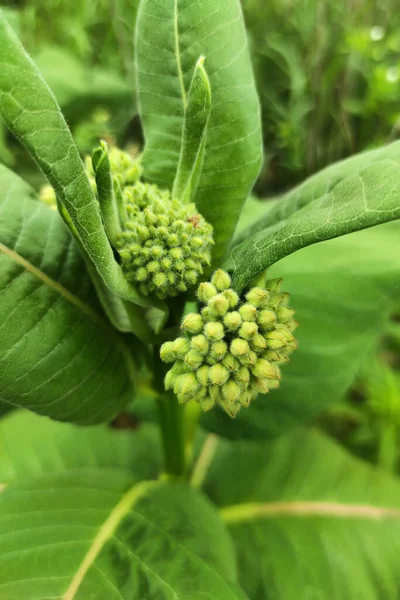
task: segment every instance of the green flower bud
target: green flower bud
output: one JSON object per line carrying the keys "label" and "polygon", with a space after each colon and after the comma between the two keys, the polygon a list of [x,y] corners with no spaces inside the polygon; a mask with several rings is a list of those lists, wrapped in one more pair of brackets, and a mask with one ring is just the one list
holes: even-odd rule
{"label": "green flower bud", "polygon": [[234,375],[235,379],[238,383],[244,387],[245,387],[249,384],[250,380],[250,370],[246,367],[241,367]]}
{"label": "green flower bud", "polygon": [[255,395],[252,391],[248,390],[248,391],[242,393],[239,399],[240,403],[243,407],[249,407],[252,401],[255,397]]}
{"label": "green flower bud", "polygon": [[268,348],[275,350],[277,350],[285,346],[287,342],[286,337],[282,331],[273,331],[268,333],[267,333],[265,337],[266,337]]}
{"label": "green flower bud", "polygon": [[253,379],[251,385],[253,390],[257,392],[258,393],[263,393],[265,394],[269,392],[269,380],[267,379]]}
{"label": "green flower bud", "polygon": [[195,370],[203,363],[203,356],[199,353],[194,350],[190,350],[185,356],[184,361],[185,363],[190,369]]}
{"label": "green flower bud", "polygon": [[189,350],[190,348],[190,344],[189,340],[183,337],[182,337],[175,339],[172,346],[172,350],[176,356],[180,358],[184,358],[186,354]]}
{"label": "green flower bud", "polygon": [[137,275],[136,277],[139,282],[142,282],[147,280],[149,276],[149,274],[146,268],[142,267],[137,270]]}
{"label": "green flower bud", "polygon": [[232,373],[234,373],[240,369],[240,365],[239,361],[231,354],[229,353],[223,358],[222,362],[223,366],[224,366]]}
{"label": "green flower bud", "polygon": [[237,338],[236,338],[232,340],[230,348],[232,355],[240,358],[246,355],[250,352],[250,347],[247,341],[243,339]]}
{"label": "green flower bud", "polygon": [[223,365],[218,363],[209,368],[209,378],[210,382],[214,385],[221,386],[228,380],[229,376],[229,372]]}
{"label": "green flower bud", "polygon": [[257,322],[259,326],[262,331],[268,330],[273,328],[275,324],[276,320],[276,316],[274,312],[270,310],[261,310],[258,315],[257,320]]}
{"label": "green flower bud", "polygon": [[168,363],[174,361],[176,357],[175,353],[173,349],[173,342],[166,342],[161,346],[160,353],[161,360]]}
{"label": "green flower bud", "polygon": [[174,370],[169,370],[166,374],[164,380],[164,385],[166,390],[170,390],[173,389],[176,381],[177,375],[172,371]]}
{"label": "green flower bud", "polygon": [[252,349],[256,352],[260,352],[264,350],[266,348],[267,344],[265,339],[263,335],[259,334],[255,334],[252,338],[251,341],[251,345]]}
{"label": "green flower bud", "polygon": [[197,379],[202,386],[205,387],[208,385],[209,375],[209,368],[207,365],[203,365],[197,370],[196,375]]}
{"label": "green flower bud", "polygon": [[242,305],[239,309],[239,313],[243,321],[256,321],[257,315],[257,309],[252,305],[248,303]]}
{"label": "green flower bud", "polygon": [[193,337],[191,341],[191,345],[192,349],[196,351],[202,355],[206,355],[209,350],[209,343],[206,337],[202,334]]}
{"label": "green flower bud", "polygon": [[230,287],[231,283],[231,279],[229,275],[224,271],[222,269],[218,269],[213,275],[211,279],[211,282],[219,292],[222,292]]}
{"label": "green flower bud", "polygon": [[222,295],[228,300],[230,309],[231,308],[235,308],[239,304],[239,300],[240,300],[238,295],[234,290],[230,289],[229,289],[223,292],[222,291]]}
{"label": "green flower bud", "polygon": [[260,379],[264,379],[269,378],[271,379],[276,378],[276,367],[272,364],[266,360],[259,358],[256,363],[252,369],[253,376]]}
{"label": "green flower bud", "polygon": [[239,330],[239,333],[240,337],[244,339],[249,340],[254,336],[256,335],[258,331],[258,327],[256,323],[252,322],[244,322],[241,326]]}
{"label": "green flower bud", "polygon": [[223,408],[228,414],[231,418],[234,418],[239,411],[241,407],[241,406],[240,402],[231,403],[225,400],[225,398],[220,399],[220,404]]}
{"label": "green flower bud", "polygon": [[265,352],[261,357],[267,360],[278,363],[285,363],[289,361],[289,357],[285,353],[285,348],[282,352],[282,350],[269,350]]}
{"label": "green flower bud", "polygon": [[155,273],[161,270],[161,266],[159,262],[155,260],[148,262],[147,269],[150,274],[151,274]]}
{"label": "green flower bud", "polygon": [[222,397],[221,389],[219,385],[209,385],[208,388],[209,395],[211,399],[215,403],[217,403]]}
{"label": "green flower bud", "polygon": [[219,361],[223,361],[222,360],[227,353],[228,349],[226,342],[222,341],[213,342],[211,346],[210,353],[212,357]]}
{"label": "green flower bud", "polygon": [[212,314],[212,312],[208,306],[206,306],[206,307],[202,309],[201,314],[204,322],[208,322],[216,320],[215,319],[215,318]]}
{"label": "green flower bud", "polygon": [[184,318],[181,325],[181,329],[189,334],[193,334],[200,333],[202,330],[204,325],[202,317],[197,313],[190,313]]}
{"label": "green flower bud", "polygon": [[202,408],[205,412],[209,411],[210,410],[215,406],[215,400],[210,396],[212,395],[207,395],[201,399],[199,401]]}
{"label": "green flower bud", "polygon": [[258,287],[254,287],[246,294],[246,298],[249,303],[257,308],[266,306],[269,296],[269,292],[262,288]]}
{"label": "green flower bud", "polygon": [[223,339],[224,335],[224,328],[222,324],[218,322],[210,322],[206,324],[204,328],[204,332],[207,338],[212,341],[218,341]]}
{"label": "green flower bud", "polygon": [[177,381],[174,388],[174,391],[178,397],[179,402],[184,402],[190,399],[196,394],[199,389],[199,384],[194,373],[189,373],[178,376]]}
{"label": "green flower bud", "polygon": [[250,351],[245,355],[241,357],[239,357],[239,359],[242,365],[249,366],[253,366],[256,364],[257,360],[257,355],[254,351]]}
{"label": "green flower bud", "polygon": [[215,287],[211,283],[207,282],[202,282],[199,286],[197,293],[198,300],[203,303],[207,305],[208,301],[218,293]]}
{"label": "green flower bud", "polygon": [[231,311],[233,312],[228,312],[225,316],[223,320],[223,322],[228,331],[235,331],[239,328],[242,323],[242,319],[238,311]]}
{"label": "green flower bud", "polygon": [[167,280],[168,282],[166,275],[162,272],[157,272],[153,277],[153,281],[155,288],[160,289],[167,285]]}
{"label": "green flower bud", "polygon": [[268,280],[266,281],[264,286],[266,290],[268,290],[272,292],[279,292],[281,287],[282,282],[282,278],[277,278],[279,279],[274,279]]}
{"label": "green flower bud", "polygon": [[268,306],[274,310],[276,312],[281,303],[283,299],[283,294],[271,294],[268,302]]}
{"label": "green flower bud", "polygon": [[241,391],[240,387],[234,380],[230,379],[229,381],[222,386],[222,393],[225,400],[231,404],[236,402],[239,398]]}
{"label": "green flower bud", "polygon": [[209,300],[208,305],[211,313],[216,317],[220,317],[224,316],[227,312],[229,307],[229,303],[226,297],[223,296],[223,294],[217,294]]}

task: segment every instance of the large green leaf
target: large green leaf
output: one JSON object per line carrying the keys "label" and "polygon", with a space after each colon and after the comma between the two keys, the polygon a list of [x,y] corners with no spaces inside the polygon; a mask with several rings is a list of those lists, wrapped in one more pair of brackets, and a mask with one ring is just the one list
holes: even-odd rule
{"label": "large green leaf", "polygon": [[220,441],[205,482],[205,490],[218,505],[235,541],[238,557],[239,579],[251,600],[397,600],[400,593],[400,482],[348,455],[343,449],[317,432],[301,431],[271,443],[235,442]]}
{"label": "large green leaf", "polygon": [[209,121],[203,168],[195,201],[199,210],[214,227],[216,245],[214,259],[217,263],[224,254],[242,207],[258,173],[261,159],[261,143],[259,105],[254,85],[241,9],[239,0],[166,0],[162,2],[142,0],[138,14],[136,55],[139,87],[140,111],[144,127],[146,145],[143,160],[146,177],[161,186],[171,189],[178,166],[186,96],[196,63],[200,55],[205,57],[204,65],[210,81],[212,98],[211,116]]}
{"label": "large green leaf", "polygon": [[[44,421],[37,417],[15,416],[4,420],[0,426],[0,442],[6,448],[0,456],[0,474],[3,466],[15,475],[0,496],[0,594],[3,599],[33,600],[48,598],[63,600],[136,600],[151,599],[201,600],[206,597],[221,600],[244,600],[245,596],[234,582],[235,566],[232,544],[223,523],[209,502],[196,491],[183,484],[149,480],[156,475],[153,456],[158,456],[158,447],[147,428],[127,434],[98,428],[93,432]],[[23,432],[37,430],[47,441],[41,445],[36,436],[29,435],[25,446]],[[20,463],[23,456],[26,464]]]}
{"label": "large green leaf", "polygon": [[0,166],[0,400],[11,406],[27,408],[56,419],[88,424],[110,419],[133,397],[133,369],[132,358],[122,339],[112,328],[103,317],[81,255],[77,246],[57,212],[34,200],[31,188],[9,170]]}
{"label": "large green leaf", "polygon": [[399,188],[400,184],[400,141],[380,149],[362,154],[332,166],[313,177],[281,200],[252,226],[241,233],[240,237],[243,241],[234,247],[225,265],[233,274],[234,285],[239,291],[249,285],[256,276],[282,258],[306,246],[386,222],[400,218]]}
{"label": "large green leaf", "polygon": [[116,261],[102,223],[99,207],[74,141],[54,96],[1,13],[0,14],[0,54],[2,58],[2,66],[0,72],[0,112],[9,128],[26,147],[44,173],[55,190],[58,198],[67,212],[83,248],[106,284],[112,291],[126,299],[142,305],[148,304],[125,279],[120,266]]}
{"label": "large green leaf", "polygon": [[218,411],[212,411],[203,419],[206,427],[226,436],[252,438],[278,435],[306,420],[311,419],[330,404],[341,399],[354,380],[362,363],[375,347],[384,328],[390,311],[398,298],[400,287],[400,220],[306,248],[281,260],[267,272],[272,277],[283,277],[283,288],[291,294],[290,304],[296,311],[296,318],[301,325],[295,333],[300,345],[292,355],[290,363],[282,367],[282,380],[279,389],[271,391],[267,396],[260,395],[249,409],[242,410],[233,421]]}

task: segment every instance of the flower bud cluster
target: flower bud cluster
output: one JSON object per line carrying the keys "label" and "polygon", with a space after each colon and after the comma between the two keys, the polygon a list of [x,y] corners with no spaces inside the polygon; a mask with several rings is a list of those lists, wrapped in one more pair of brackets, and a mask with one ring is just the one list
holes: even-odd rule
{"label": "flower bud cluster", "polygon": [[213,242],[212,228],[197,211],[194,204],[183,205],[177,200],[172,199],[169,192],[159,190],[156,186],[140,182],[132,186],[126,187],[123,192],[127,217],[124,229],[117,240],[117,248],[122,260],[122,265],[126,278],[137,284],[142,295],[154,295],[162,299],[169,296],[175,296],[186,291],[197,283],[205,267],[209,265],[211,260],[211,250]]}
{"label": "flower bud cluster", "polygon": [[289,295],[280,292],[281,280],[277,279],[267,281],[264,287],[253,287],[242,300],[231,287],[231,279],[227,273],[220,269],[214,273],[211,282],[200,283],[197,296],[202,307],[200,312],[188,314],[183,320],[181,327],[184,335],[171,342],[165,342],[161,348],[161,358],[165,362],[174,364],[165,377],[165,389],[173,389],[181,403],[191,400],[198,401],[206,412],[218,403],[231,417],[235,416],[242,406],[247,407],[259,392],[264,393],[279,385],[280,377],[279,365],[288,361],[290,353],[297,347],[293,332],[297,325],[293,318],[294,312],[288,305]]}

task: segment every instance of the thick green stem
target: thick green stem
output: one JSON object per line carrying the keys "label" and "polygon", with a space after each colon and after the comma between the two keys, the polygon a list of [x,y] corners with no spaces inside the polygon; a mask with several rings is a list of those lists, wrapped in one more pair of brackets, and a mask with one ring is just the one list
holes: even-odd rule
{"label": "thick green stem", "polygon": [[167,475],[174,477],[184,477],[186,472],[186,459],[185,444],[184,421],[184,413],[185,407],[179,404],[177,399],[173,393],[165,393],[158,398],[161,434],[164,451],[165,461],[165,471]]}
{"label": "thick green stem", "polygon": [[160,360],[160,349],[157,345],[154,349],[154,386],[158,394],[158,403],[160,422],[160,431],[164,450],[165,462],[165,471],[167,475],[174,477],[184,477],[186,470],[185,429],[185,406],[179,404],[177,399],[173,392],[166,392],[164,388],[164,377],[167,369],[165,364]]}

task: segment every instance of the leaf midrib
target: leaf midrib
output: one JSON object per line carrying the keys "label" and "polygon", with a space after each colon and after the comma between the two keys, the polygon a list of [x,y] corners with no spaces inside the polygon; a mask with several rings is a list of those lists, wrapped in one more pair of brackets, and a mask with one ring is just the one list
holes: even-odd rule
{"label": "leaf midrib", "polygon": [[46,285],[56,291],[59,295],[63,296],[66,300],[88,316],[97,323],[101,324],[105,328],[109,329],[107,324],[92,308],[77,297],[61,284],[53,279],[19,254],[4,244],[0,242],[0,254],[2,253],[23,267],[27,271],[40,280]]}
{"label": "leaf midrib", "polygon": [[68,588],[63,596],[63,600],[74,600],[75,597],[88,572],[107,542],[113,535],[122,521],[132,509],[139,500],[153,487],[160,484],[156,481],[143,481],[133,485],[122,497],[118,504],[113,508],[108,517],[103,523],[74,575]]}
{"label": "leaf midrib", "polygon": [[344,503],[329,501],[278,501],[280,502],[262,503],[248,503],[226,506],[220,510],[220,514],[224,521],[230,524],[252,521],[257,519],[266,518],[273,518],[282,516],[303,517],[319,517],[348,518],[369,519],[374,520],[386,518],[400,519],[400,509],[374,506],[369,504],[360,504]]}

